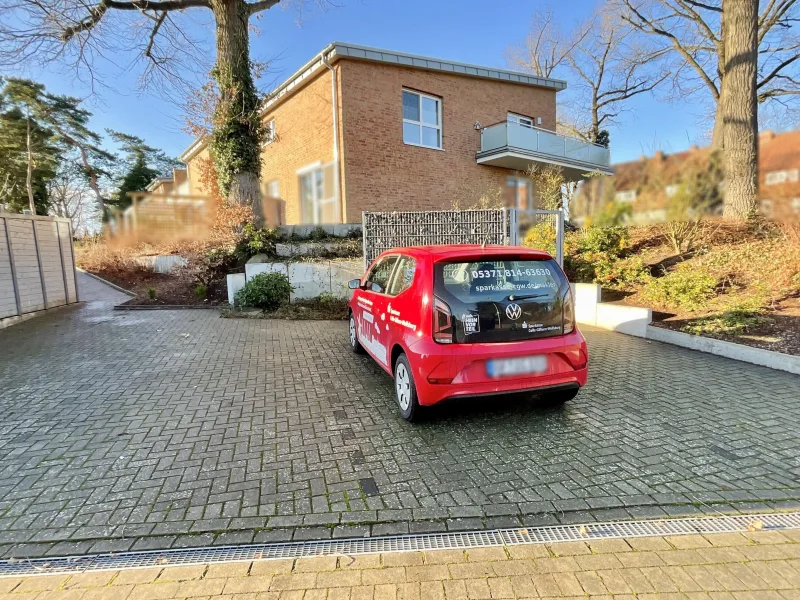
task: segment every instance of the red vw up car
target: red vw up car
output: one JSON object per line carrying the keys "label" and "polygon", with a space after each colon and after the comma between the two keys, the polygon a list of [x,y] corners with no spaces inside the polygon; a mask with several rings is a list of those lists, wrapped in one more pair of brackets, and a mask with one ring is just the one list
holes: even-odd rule
{"label": "red vw up car", "polygon": [[573,299],[565,274],[549,254],[527,248],[503,246],[453,245],[399,248],[379,255],[362,278],[349,281],[349,287],[354,290],[349,309],[349,340],[353,352],[367,351],[395,380],[396,399],[403,417],[412,422],[422,406],[429,406],[446,399],[529,391],[543,393],[549,402],[564,402],[574,398],[587,379],[588,354],[585,341],[575,324]]}

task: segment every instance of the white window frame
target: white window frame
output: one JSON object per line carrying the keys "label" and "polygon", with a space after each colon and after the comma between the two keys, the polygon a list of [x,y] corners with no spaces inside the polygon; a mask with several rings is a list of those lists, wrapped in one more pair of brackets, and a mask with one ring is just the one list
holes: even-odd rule
{"label": "white window frame", "polygon": [[637,198],[637,190],[633,189],[631,190],[623,190],[616,192],[615,197],[615,201],[630,203],[634,202]]}
{"label": "white window frame", "polygon": [[[507,186],[513,190],[514,194],[514,206],[511,208],[515,208],[526,211],[534,209],[533,188],[533,182],[530,178],[515,176],[509,176],[506,182]],[[527,191],[526,206],[522,208],[518,206],[518,196],[520,184],[522,181],[526,184]]]}
{"label": "white window frame", "polygon": [[665,187],[665,195],[669,198],[674,197],[680,190],[682,184],[671,184],[666,186]]}
{"label": "white window frame", "polygon": [[[268,181],[266,185],[266,190],[268,196],[276,198],[280,198],[280,183],[278,179],[273,179]],[[275,193],[270,193],[274,190],[270,189],[274,186]]]}
{"label": "white window frame", "polygon": [[[329,163],[325,164],[320,161],[304,166],[296,171],[298,186],[298,192],[300,203],[300,208],[301,220],[303,224],[321,224],[326,223],[320,218],[324,211],[324,207],[332,203],[338,207],[338,197],[335,195],[328,198],[324,198],[325,180],[325,169],[333,163]],[[313,185],[312,204],[312,221],[305,221],[306,216],[303,212],[303,200],[301,178],[305,175],[313,174],[320,170],[322,174],[322,196],[318,196],[317,191],[317,186]]]}
{"label": "white window frame", "polygon": [[[420,121],[416,121],[403,117],[403,124],[407,123],[419,126],[420,130],[420,143],[406,142],[404,132],[401,128],[401,133],[404,144],[414,146],[443,151],[443,121],[442,110],[443,102],[442,98],[423,93],[416,90],[406,88],[402,88],[401,97],[401,112],[402,110],[402,94],[405,93],[413,94],[419,97],[419,109]],[[422,98],[427,98],[436,102],[438,115],[437,114],[438,127],[421,121],[422,115]],[[422,127],[426,127],[434,129],[438,129],[439,146],[433,146],[422,143]]]}
{"label": "white window frame", "polygon": [[759,209],[763,216],[768,218],[773,215],[774,208],[773,203],[771,199],[763,199],[759,201]]}
{"label": "white window frame", "polygon": [[787,183],[796,183],[800,178],[800,170],[794,168],[768,172],[765,176],[765,186],[779,185]]}
{"label": "white window frame", "polygon": [[507,121],[513,123],[526,127],[531,128],[535,128],[535,119],[533,118],[518,114],[519,113],[507,112]]}
{"label": "white window frame", "polygon": [[264,147],[272,143],[276,139],[275,130],[275,119],[273,118],[266,122],[264,128],[264,137],[262,147]]}

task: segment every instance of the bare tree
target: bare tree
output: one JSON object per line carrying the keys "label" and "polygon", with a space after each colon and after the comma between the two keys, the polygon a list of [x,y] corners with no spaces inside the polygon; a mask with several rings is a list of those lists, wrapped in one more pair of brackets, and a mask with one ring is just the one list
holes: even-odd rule
{"label": "bare tree", "polygon": [[[635,28],[659,41],[660,45],[653,56],[671,59],[676,91],[683,97],[705,89],[712,100],[715,116],[711,147],[718,151],[724,144],[722,104],[720,100],[723,93],[727,62],[723,31],[723,0],[619,0],[622,17]],[[797,0],[760,0],[761,11],[754,20],[757,24],[758,63],[757,68],[757,101],[762,104],[771,101],[785,102],[790,98],[800,96],[800,31],[791,25],[799,21]]]}
{"label": "bare tree", "polygon": [[507,52],[507,61],[539,77],[550,78],[558,68],[565,64],[570,54],[586,37],[590,33],[591,23],[587,21],[580,23],[571,31],[565,32],[554,22],[552,11],[548,8],[540,8],[534,13],[531,24],[530,32],[523,45],[510,48]]}
{"label": "bare tree", "polygon": [[758,14],[758,0],[724,0],[724,20],[725,76],[722,82],[721,102],[723,119],[725,166],[727,183],[723,214],[727,218],[741,220],[749,219],[754,214],[757,187],[757,110]]}
{"label": "bare tree", "polygon": [[592,18],[577,24],[572,31],[564,32],[552,23],[552,14],[546,8],[535,13],[531,31],[523,47],[512,49],[508,54],[508,61],[539,76],[561,75],[570,81],[566,99],[559,106],[566,111],[558,114],[559,129],[595,143],[602,140],[601,132],[624,110],[625,102],[636,95],[651,91],[670,75],[650,62],[641,59],[646,55],[634,38],[631,26],[617,18],[608,5],[603,5]]}
{"label": "bare tree", "polygon": [[[252,205],[259,200],[260,146],[263,129],[260,113],[261,103],[252,77],[249,42],[249,21],[253,16],[278,4],[279,0],[0,0],[3,17],[0,27],[0,66],[17,66],[21,62],[35,61],[41,63],[58,61],[76,66],[94,78],[94,62],[98,59],[113,62],[122,51],[133,52],[139,61],[145,61],[145,77],[156,75],[173,82],[181,82],[184,66],[195,64],[205,54],[183,26],[189,18],[188,12],[207,10],[213,16],[216,47],[216,62],[212,72],[218,86],[220,96],[216,110],[210,148],[217,157],[217,172],[222,192],[243,204]],[[295,0],[298,5],[308,2],[325,7],[329,0]]]}
{"label": "bare tree", "polygon": [[93,194],[83,171],[79,164],[79,158],[75,157],[74,160],[66,161],[61,164],[54,178],[47,182],[47,189],[50,202],[50,213],[56,216],[63,217],[70,219],[75,236],[85,235],[97,230],[100,222],[97,202],[93,201]]}
{"label": "bare tree", "polygon": [[[633,29],[605,7],[593,20],[589,35],[585,36],[567,57],[568,63],[573,76],[573,94],[570,104],[579,107],[578,111],[573,109],[573,114],[585,113],[588,106],[588,122],[584,122],[583,126],[573,127],[574,132],[588,141],[597,142],[603,129],[613,122],[624,109],[626,101],[640,94],[652,91],[669,77],[670,73],[645,60],[646,53],[636,41]],[[565,121],[561,126],[570,129]]]}

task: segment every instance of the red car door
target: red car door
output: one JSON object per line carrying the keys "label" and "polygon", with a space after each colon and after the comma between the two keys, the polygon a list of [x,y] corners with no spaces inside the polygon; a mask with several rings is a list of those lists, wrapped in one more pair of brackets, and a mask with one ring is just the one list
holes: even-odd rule
{"label": "red car door", "polygon": [[387,307],[389,298],[386,292],[393,271],[398,259],[398,255],[387,255],[375,262],[363,281],[361,289],[356,291],[356,301],[353,310],[355,315],[358,340],[363,348],[385,369],[391,373],[388,336]]}

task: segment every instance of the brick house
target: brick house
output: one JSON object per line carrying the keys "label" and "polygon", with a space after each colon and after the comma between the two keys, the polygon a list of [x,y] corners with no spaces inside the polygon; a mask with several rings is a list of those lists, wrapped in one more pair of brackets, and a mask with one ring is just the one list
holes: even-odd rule
{"label": "brick house", "polygon": [[[591,216],[604,205],[613,200],[631,205],[633,223],[659,222],[668,219],[670,199],[676,195],[686,174],[709,168],[709,148],[692,147],[688,150],[671,154],[657,152],[651,157],[643,156],[638,160],[613,165],[613,177],[583,183],[572,207],[571,214],[579,223],[587,216]],[[776,134],[768,130],[759,133],[758,178],[758,206],[763,216],[778,221],[800,221],[800,130]],[[719,198],[721,203],[724,193],[724,187],[720,183]],[[721,210],[721,204],[711,209]]]}
{"label": "brick house", "polygon": [[[499,192],[509,205],[531,209],[535,198],[530,181],[519,174],[532,164],[558,164],[574,179],[591,170],[610,174],[608,149],[556,134],[556,94],[567,85],[559,80],[334,42],[293,74],[267,98],[263,114],[268,133],[262,156],[262,185],[268,222],[286,224],[361,222],[361,211],[447,209],[457,202],[466,203],[493,189]],[[197,177],[200,161],[209,157],[204,139],[197,139],[180,157],[187,167],[190,192],[199,192]]]}

